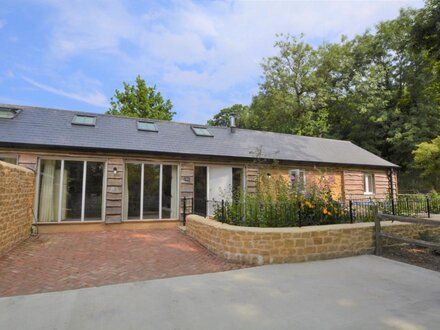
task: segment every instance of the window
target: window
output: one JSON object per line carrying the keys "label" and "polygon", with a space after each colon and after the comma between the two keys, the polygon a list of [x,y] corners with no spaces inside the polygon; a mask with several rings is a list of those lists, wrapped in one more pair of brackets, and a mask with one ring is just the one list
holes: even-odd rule
{"label": "window", "polygon": [[232,196],[235,200],[239,198],[239,194],[241,193],[244,186],[244,169],[242,168],[232,168]]}
{"label": "window", "polygon": [[143,131],[158,132],[158,130],[156,125],[154,122],[138,121],[137,124],[137,129]]}
{"label": "window", "polygon": [[17,164],[17,157],[14,155],[0,155],[0,161],[1,161],[15,165]]}
{"label": "window", "polygon": [[104,198],[103,194],[104,188],[104,175],[105,163],[93,161],[62,160],[40,159],[39,176],[38,217],[38,222],[84,221],[102,220],[103,216],[103,206]]}
{"label": "window", "polygon": [[206,127],[200,127],[192,126],[192,129],[194,133],[198,136],[200,136],[213,137],[213,136],[210,132]]}
{"label": "window", "polygon": [[370,173],[365,173],[364,176],[364,194],[369,195],[374,194],[375,192],[375,185],[374,174]]}
{"label": "window", "polygon": [[297,187],[301,189],[305,188],[306,182],[305,170],[298,169],[294,169],[289,171],[289,174],[291,186],[292,188]]}
{"label": "window", "polygon": [[154,164],[140,163],[126,163],[124,181],[124,204],[123,208],[124,214],[123,216],[124,220],[163,219],[178,218],[178,192],[177,188],[178,178],[178,170],[177,165]]}
{"label": "window", "polygon": [[75,115],[75,116],[73,119],[72,124],[77,125],[91,126],[95,126],[96,124],[96,117],[94,116],[79,115]]}
{"label": "window", "polygon": [[0,119],[11,119],[15,118],[15,116],[22,110],[17,109],[5,108],[0,108]]}

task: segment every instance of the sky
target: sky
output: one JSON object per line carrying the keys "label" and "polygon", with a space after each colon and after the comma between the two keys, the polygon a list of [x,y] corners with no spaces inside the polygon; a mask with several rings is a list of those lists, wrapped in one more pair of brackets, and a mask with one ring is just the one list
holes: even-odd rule
{"label": "sky", "polygon": [[121,89],[123,80],[132,84],[139,73],[149,85],[155,85],[164,97],[170,99],[174,106],[175,120],[196,123],[204,123],[222,108],[238,103],[250,104],[253,95],[257,94],[262,73],[261,66],[262,59],[277,54],[273,45],[279,33],[298,35],[304,33],[306,41],[315,44],[339,41],[342,34],[351,37],[375,26],[379,21],[396,18],[401,7],[421,8],[424,4],[422,0],[390,1],[199,1],[57,0],[0,0],[0,103],[40,106],[102,113],[107,110],[115,89]]}

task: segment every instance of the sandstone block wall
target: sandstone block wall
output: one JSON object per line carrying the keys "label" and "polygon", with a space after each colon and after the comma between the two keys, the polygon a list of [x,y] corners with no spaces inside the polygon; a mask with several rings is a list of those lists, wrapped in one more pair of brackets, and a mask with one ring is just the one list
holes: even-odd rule
{"label": "sandstone block wall", "polygon": [[[373,253],[374,249],[374,223],[345,224],[288,228],[257,228],[233,226],[195,215],[189,215],[186,222],[186,233],[216,254],[228,260],[249,264],[262,264],[296,262],[325,259]],[[406,237],[417,238],[419,232],[427,229],[437,231],[440,235],[440,227],[417,225],[398,223],[382,222],[383,232],[392,233]],[[384,241],[384,245],[391,244],[396,244],[396,241]]]}
{"label": "sandstone block wall", "polygon": [[32,210],[34,201],[35,175],[33,171],[20,166],[13,165],[0,161],[0,255],[4,253],[23,240],[29,237],[33,220],[33,215]]}

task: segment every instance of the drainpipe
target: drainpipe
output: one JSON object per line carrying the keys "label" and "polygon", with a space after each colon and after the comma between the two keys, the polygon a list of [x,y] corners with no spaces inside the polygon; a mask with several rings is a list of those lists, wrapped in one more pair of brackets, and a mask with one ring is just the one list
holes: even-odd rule
{"label": "drainpipe", "polygon": [[393,173],[393,168],[389,168],[387,172],[389,181],[390,188],[391,200],[392,214],[395,215],[395,207],[394,194],[394,190]]}

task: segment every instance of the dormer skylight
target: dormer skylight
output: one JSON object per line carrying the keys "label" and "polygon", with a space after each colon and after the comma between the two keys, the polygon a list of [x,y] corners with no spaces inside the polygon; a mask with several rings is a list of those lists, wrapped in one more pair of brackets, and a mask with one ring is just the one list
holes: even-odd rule
{"label": "dormer skylight", "polygon": [[1,108],[0,106],[0,119],[11,119],[15,118],[15,116],[22,110],[17,109],[7,108]]}
{"label": "dormer skylight", "polygon": [[213,136],[209,130],[205,127],[199,126],[193,126],[191,127],[193,131],[197,136],[212,137],[214,137]]}
{"label": "dormer skylight", "polygon": [[76,125],[91,126],[95,126],[96,124],[96,118],[95,116],[81,115],[75,115],[75,116],[72,121],[72,124]]}
{"label": "dormer skylight", "polygon": [[154,132],[158,132],[158,129],[155,123],[151,121],[137,121],[137,129],[141,131],[147,131]]}

